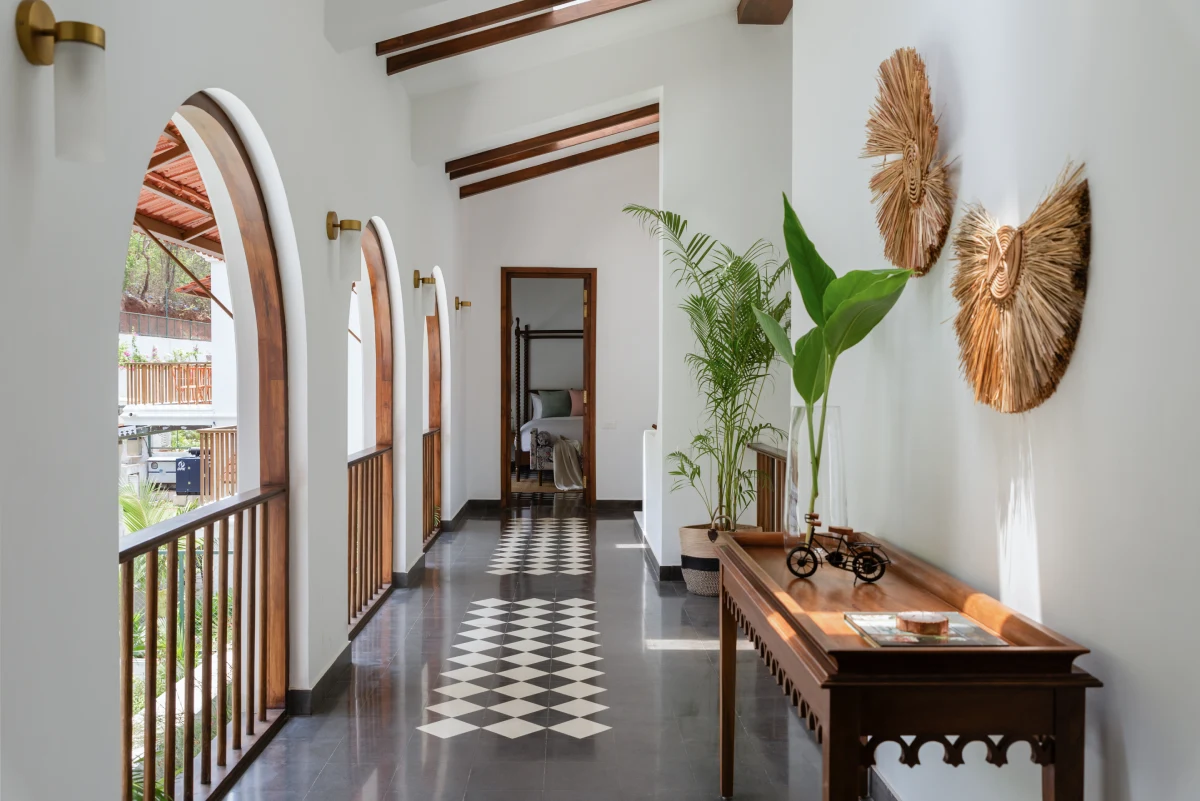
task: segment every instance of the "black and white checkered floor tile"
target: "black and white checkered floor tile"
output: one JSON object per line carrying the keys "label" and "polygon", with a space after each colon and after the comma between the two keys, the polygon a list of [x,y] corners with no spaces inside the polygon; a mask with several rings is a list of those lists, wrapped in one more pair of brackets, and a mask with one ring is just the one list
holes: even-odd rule
{"label": "black and white checkered floor tile", "polygon": [[585,518],[577,517],[558,518],[549,517],[537,519],[521,518],[505,521],[500,542],[495,551],[488,574],[503,576],[520,572],[537,576],[555,573],[578,576],[592,572],[591,543],[588,533],[588,523]]}
{"label": "black and white checkered floor tile", "polygon": [[593,601],[577,598],[553,600],[535,598],[514,602],[493,598],[472,602],[449,661],[459,666],[441,674],[447,682],[433,691],[443,698],[425,708],[439,718],[417,728],[423,733],[445,739],[481,729],[512,739],[549,729],[581,740],[612,728],[589,717],[609,708],[592,699],[606,690],[592,682],[604,674],[594,666],[603,659],[594,652],[599,648]]}

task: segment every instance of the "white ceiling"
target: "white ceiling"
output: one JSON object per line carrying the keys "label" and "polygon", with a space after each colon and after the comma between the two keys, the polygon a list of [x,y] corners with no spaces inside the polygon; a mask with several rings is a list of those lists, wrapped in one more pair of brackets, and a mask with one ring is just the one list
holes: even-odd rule
{"label": "white ceiling", "polygon": [[[427,65],[393,76],[391,80],[402,81],[411,96],[420,96],[531,68],[579,53],[608,46],[621,41],[637,38],[722,13],[735,15],[738,0],[650,0],[639,5]],[[505,4],[512,0],[326,0],[326,36],[338,51],[369,46],[380,40],[445,22]],[[385,70],[384,58],[379,58],[380,72]]]}

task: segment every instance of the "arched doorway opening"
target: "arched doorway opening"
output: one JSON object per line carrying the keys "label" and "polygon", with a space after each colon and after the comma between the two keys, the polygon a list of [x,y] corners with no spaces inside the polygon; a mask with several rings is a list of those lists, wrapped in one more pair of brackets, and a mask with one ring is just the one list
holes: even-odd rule
{"label": "arched doorway opening", "polygon": [[443,403],[443,375],[442,370],[443,352],[440,307],[435,295],[433,314],[425,316],[425,355],[426,369],[423,376],[425,409],[425,426],[422,445],[422,527],[423,549],[427,550],[442,531],[443,493],[442,466],[443,462]]}
{"label": "arched doorway opening", "polygon": [[[289,575],[288,500],[289,474],[288,369],[282,283],[266,200],[249,151],[229,113],[212,95],[201,91],[180,105],[151,157],[142,190],[167,203],[158,214],[140,202],[134,224],[157,241],[185,248],[216,246],[229,266],[232,300],[242,291],[243,304],[225,312],[238,312],[239,371],[253,370],[237,397],[249,425],[238,429],[242,467],[233,483],[220,471],[228,452],[215,459],[213,496],[204,504],[122,537],[119,550],[120,692],[122,798],[188,797],[218,793],[237,775],[237,765],[281,725],[288,686]],[[191,158],[201,183],[174,180],[163,167]],[[170,215],[168,206],[189,209],[202,219]],[[193,291],[204,293],[204,279],[198,275]],[[195,393],[198,385],[184,383],[184,390]],[[197,185],[208,189],[196,198]]]}
{"label": "arched doorway opening", "polygon": [[[351,418],[371,409],[370,421],[363,420],[358,428],[364,432],[363,449],[350,454],[348,461],[349,498],[347,551],[348,563],[348,605],[347,620],[352,636],[358,632],[392,588],[395,526],[393,428],[394,339],[388,273],[383,244],[386,234],[373,219],[367,224],[362,236],[363,278],[353,287],[351,336],[357,340],[360,365],[350,364],[349,379],[353,382],[357,373],[361,388],[358,395],[364,399],[359,410],[350,409]],[[358,336],[354,337],[353,320],[356,316],[363,323],[370,322],[371,332],[363,325]],[[356,427],[352,421],[349,434],[353,438]]]}
{"label": "arched doorway opening", "polygon": [[422,446],[422,526],[423,550],[427,550],[445,528],[447,511],[446,486],[450,467],[446,443],[451,441],[452,422],[450,414],[451,380],[449,318],[445,279],[439,267],[435,266],[429,279],[417,276],[418,284],[432,284],[432,293],[424,302],[429,313],[425,316],[422,381],[425,431]]}

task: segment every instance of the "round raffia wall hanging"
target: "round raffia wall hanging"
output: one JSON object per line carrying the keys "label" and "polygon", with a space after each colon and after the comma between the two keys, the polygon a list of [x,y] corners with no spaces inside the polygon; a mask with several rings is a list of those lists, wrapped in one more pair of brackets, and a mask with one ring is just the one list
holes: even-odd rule
{"label": "round raffia wall hanging", "polygon": [[939,128],[933,110],[925,64],[914,48],[898,50],[881,65],[878,79],[879,93],[867,124],[867,142],[863,152],[863,158],[881,157],[885,159],[870,181],[878,226],[884,240],[886,257],[899,268],[913,270],[916,276],[925,275],[938,259],[948,237],[953,209],[953,197],[949,184],[947,159],[938,155]]}
{"label": "round raffia wall hanging", "polygon": [[1088,182],[1082,178],[1083,167],[1068,166],[1053,189],[1019,229],[999,224],[980,204],[971,206],[956,231],[954,246],[958,266],[951,289],[961,308],[955,322],[963,373],[974,390],[976,400],[1005,413],[1020,413],[1036,407],[1052,396],[1070,361],[1079,331],[1085,299],[1090,253],[1091,216]]}

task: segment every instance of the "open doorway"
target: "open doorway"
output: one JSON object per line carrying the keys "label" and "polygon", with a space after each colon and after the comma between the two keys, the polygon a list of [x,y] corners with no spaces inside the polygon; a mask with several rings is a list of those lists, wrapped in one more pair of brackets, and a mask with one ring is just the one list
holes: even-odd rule
{"label": "open doorway", "polygon": [[501,503],[507,508],[515,496],[579,492],[588,506],[595,503],[595,418],[594,414],[596,269],[504,267],[501,272],[502,369],[501,374]]}

